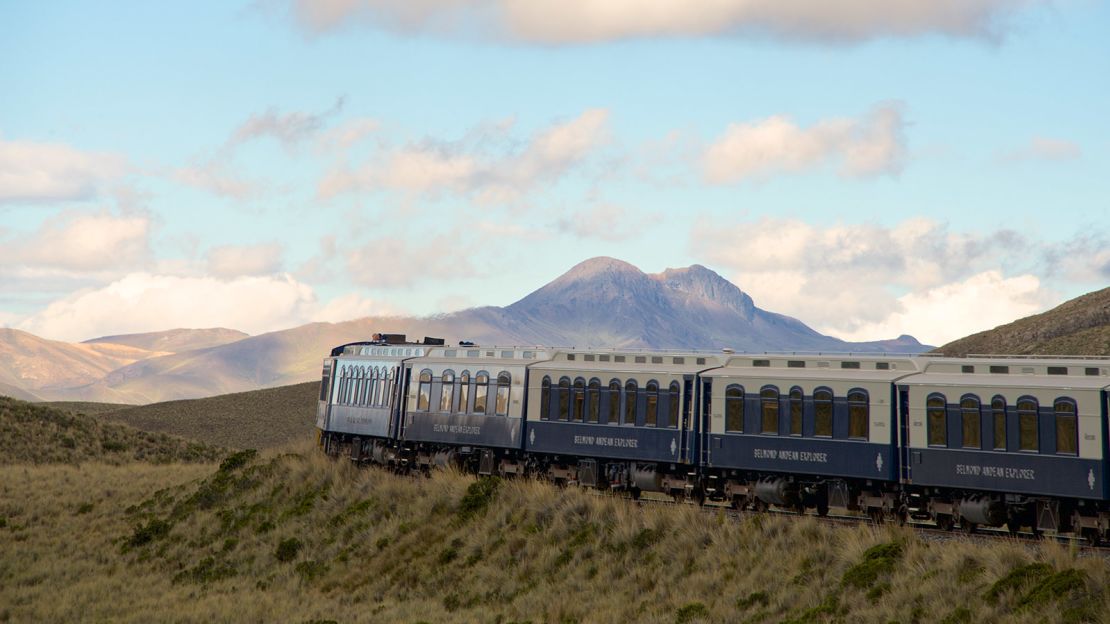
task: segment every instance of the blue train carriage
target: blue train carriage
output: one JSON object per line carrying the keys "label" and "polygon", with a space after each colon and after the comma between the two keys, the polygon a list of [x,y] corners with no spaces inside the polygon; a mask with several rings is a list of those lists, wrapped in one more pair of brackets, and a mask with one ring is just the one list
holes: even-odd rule
{"label": "blue train carriage", "polygon": [[949,529],[957,522],[969,531],[980,525],[1038,530],[1075,531],[1095,540],[1105,539],[1110,523],[1106,453],[1107,433],[1107,389],[1110,385],[1110,361],[1037,358],[939,358],[930,360],[922,373],[900,381],[909,433],[905,462],[905,481],[915,503],[915,513]]}
{"label": "blue train carriage", "polygon": [[414,468],[426,471],[434,467],[454,465],[483,474],[523,474],[526,467],[521,453],[526,371],[529,365],[549,358],[548,350],[532,347],[486,347],[462,345],[430,349],[425,357],[407,363],[409,380],[406,399],[406,410],[398,436],[403,445],[403,461]]}
{"label": "blue train carriage", "polygon": [[707,494],[713,499],[729,501],[734,507],[763,509],[770,504],[802,512],[813,507],[822,516],[833,506],[866,513],[878,521],[887,516],[905,518],[906,509],[898,484],[898,446],[901,433],[897,430],[895,381],[918,371],[918,359],[909,356],[819,355],[736,355],[722,368],[704,374],[702,396],[707,399],[704,464]]}
{"label": "blue train carriage", "polygon": [[697,374],[722,364],[722,354],[568,350],[555,353],[551,360],[530,366],[528,411],[525,447],[533,464],[532,471],[557,482],[631,492],[634,497],[645,491],[663,492],[675,496],[702,495],[696,468],[699,440],[696,434]]}
{"label": "blue train carriage", "polygon": [[[329,454],[349,456],[353,461],[375,461],[389,465],[395,457],[393,438],[400,419],[403,388],[403,363],[407,358],[422,357],[428,347],[425,343],[407,343],[404,335],[378,333],[376,340],[342,345],[333,349],[329,357],[324,359],[316,423],[321,443]],[[442,341],[430,339],[433,343]]]}

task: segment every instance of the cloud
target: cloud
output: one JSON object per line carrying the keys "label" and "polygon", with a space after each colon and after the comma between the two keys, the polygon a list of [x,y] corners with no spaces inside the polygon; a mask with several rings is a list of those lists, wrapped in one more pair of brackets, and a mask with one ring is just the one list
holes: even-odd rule
{"label": "cloud", "polygon": [[126,166],[125,159],[118,154],[95,152],[85,152],[63,144],[20,141],[7,141],[0,139],[0,203],[32,201],[38,202],[87,199],[97,197],[105,183],[120,177],[125,173]]}
{"label": "cloud", "polygon": [[776,175],[817,169],[832,163],[839,163],[838,174],[847,177],[868,177],[898,174],[904,165],[906,153],[902,107],[895,103],[883,103],[861,119],[835,118],[821,121],[808,128],[798,126],[786,116],[777,115],[755,122],[730,124],[724,134],[705,151],[703,164],[705,177],[710,182],[720,184],[733,183],[748,179],[762,180]]}
{"label": "cloud", "polygon": [[615,204],[601,203],[577,211],[557,220],[554,227],[559,231],[583,238],[595,238],[610,242],[617,242],[631,239],[641,234],[648,226],[659,222],[661,215],[650,213],[633,213],[624,207]]}
{"label": "cloud", "polygon": [[262,191],[262,184],[248,179],[233,170],[226,160],[219,158],[197,160],[195,164],[173,170],[172,178],[184,185],[207,191],[219,196],[240,200],[245,200],[258,196]]}
{"label": "cloud", "polygon": [[287,149],[292,149],[321,132],[328,118],[338,114],[344,106],[345,98],[339,97],[331,108],[323,112],[313,114],[296,111],[288,113],[279,113],[272,108],[263,113],[252,115],[235,130],[228,141],[228,147],[236,146],[250,141],[268,137],[276,140]]}
{"label": "cloud", "polygon": [[378,132],[381,128],[381,124],[378,120],[369,118],[355,118],[344,122],[337,126],[328,130],[321,135],[320,144],[327,149],[343,151],[359,143],[367,137]]}
{"label": "cloud", "polygon": [[275,243],[251,245],[231,245],[217,246],[210,249],[206,256],[207,270],[209,274],[219,277],[233,277],[253,275],[265,275],[280,272],[282,265],[283,249],[282,245]]}
{"label": "cloud", "polygon": [[96,213],[64,212],[45,221],[36,232],[28,236],[4,241],[5,251],[4,263],[9,267],[20,265],[37,269],[60,269],[67,272],[88,273],[107,269],[134,268],[144,262],[149,256],[150,219],[144,215],[114,215],[106,211]]}
{"label": "cloud", "polygon": [[1005,32],[1008,19],[1019,10],[1046,2],[1038,0],[850,0],[838,2],[811,2],[807,0],[722,0],[693,4],[679,0],[423,0],[400,2],[387,0],[291,0],[286,4],[296,23],[305,33],[315,36],[355,26],[374,27],[407,34],[424,33],[447,36],[545,44],[580,44],[642,38],[739,37],[776,38],[830,43],[862,41],[886,37],[916,37],[934,33],[957,38],[996,39]]}
{"label": "cloud", "polygon": [[1047,137],[1033,137],[1028,144],[1018,148],[1003,152],[999,156],[999,160],[1003,162],[1038,161],[1073,161],[1082,157],[1082,149],[1076,142]]}
{"label": "cloud", "polygon": [[594,150],[607,139],[608,110],[591,108],[570,121],[555,124],[535,134],[520,146],[509,139],[510,124],[484,125],[461,141],[451,142],[429,139],[384,152],[354,170],[343,164],[329,172],[318,185],[318,196],[325,198],[356,191],[390,190],[412,195],[435,197],[445,193],[473,195],[486,202],[509,201],[540,182],[558,179],[583,163]]}
{"label": "cloud", "polygon": [[454,278],[458,279],[475,277],[479,274],[471,259],[477,250],[474,244],[462,239],[461,230],[423,238],[414,244],[397,237],[384,237],[373,240],[345,254],[346,268],[351,280],[355,283],[374,288],[411,288],[417,280],[421,283]]}
{"label": "cloud", "polygon": [[40,312],[18,323],[17,327],[43,337],[59,340],[78,341],[104,335],[162,330],[174,327],[228,327],[255,334],[292,327],[315,320],[347,320],[343,314],[370,315],[379,310],[372,301],[348,296],[320,305],[312,288],[286,275],[224,279],[209,277],[184,277],[134,272],[103,287],[86,289],[53,302]]}
{"label": "cloud", "polygon": [[[934,344],[986,329],[1045,308],[1053,302],[1054,294],[1044,288],[1038,276],[1050,273],[1053,254],[1074,244],[1071,240],[1056,244],[1034,243],[1009,230],[980,233],[951,232],[945,224],[925,219],[910,219],[891,227],[872,224],[836,224],[823,227],[791,219],[766,219],[730,224],[701,220],[691,230],[691,249],[710,264],[723,268],[733,282],[749,293],[760,307],[797,317],[824,333],[856,339],[883,339],[907,333]],[[950,297],[949,309],[934,316],[944,322],[925,322],[930,310],[944,307],[944,297]]]}

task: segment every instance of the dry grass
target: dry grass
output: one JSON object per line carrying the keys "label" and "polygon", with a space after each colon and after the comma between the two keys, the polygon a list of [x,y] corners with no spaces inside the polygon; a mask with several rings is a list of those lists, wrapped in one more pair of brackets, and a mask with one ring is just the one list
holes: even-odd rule
{"label": "dry grass", "polygon": [[224,449],[163,434],[140,431],[119,423],[104,422],[83,413],[73,413],[38,404],[28,403],[0,396],[0,463],[74,463],[91,461],[115,463],[135,461],[162,463],[183,461],[204,462],[215,461],[227,453]]}
{"label": "dry grass", "polygon": [[477,482],[464,475],[441,473],[430,479],[403,477],[329,461],[304,444],[287,454],[240,455],[223,466],[2,467],[0,477],[3,552],[0,562],[0,620],[27,621],[161,621],[538,622],[1040,622],[1107,621],[1107,563],[1057,545],[926,543],[908,530],[827,527],[812,520],[753,515],[740,521],[688,507],[638,506],[626,501],[529,481]]}

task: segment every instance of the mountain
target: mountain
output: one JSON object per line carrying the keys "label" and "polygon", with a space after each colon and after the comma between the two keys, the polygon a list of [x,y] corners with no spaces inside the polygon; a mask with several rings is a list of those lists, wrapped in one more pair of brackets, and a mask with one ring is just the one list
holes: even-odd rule
{"label": "mountain", "polygon": [[94,345],[107,344],[123,345],[154,352],[176,353],[222,345],[237,341],[250,336],[245,333],[237,330],[221,328],[195,329],[180,328],[164,331],[101,337],[85,341],[81,344],[90,344]]}
{"label": "mountain", "polygon": [[1046,312],[1028,317],[960,339],[939,347],[936,351],[948,355],[965,355],[969,353],[990,354],[1091,355],[1110,356],[1110,287],[1070,300]]}
{"label": "mountain", "polygon": [[338,323],[316,323],[249,337],[232,330],[182,330],[101,338],[70,347],[81,349],[131,349],[133,359],[110,369],[100,368],[76,377],[70,386],[44,393],[33,387],[0,377],[0,383],[30,390],[45,399],[133,403],[144,403],[193,398],[294,384],[312,380],[319,374],[322,357],[335,345],[366,339],[375,332],[403,333],[414,338],[432,336],[490,344],[712,350],[728,347],[737,351],[918,352],[928,349],[909,336],[878,342],[852,343],[822,335],[795,318],[759,309],[749,295],[716,273],[700,265],[647,274],[632,265],[614,258],[598,257],[580,263],[560,277],[505,308],[489,306],[422,318],[400,317],[368,318]]}

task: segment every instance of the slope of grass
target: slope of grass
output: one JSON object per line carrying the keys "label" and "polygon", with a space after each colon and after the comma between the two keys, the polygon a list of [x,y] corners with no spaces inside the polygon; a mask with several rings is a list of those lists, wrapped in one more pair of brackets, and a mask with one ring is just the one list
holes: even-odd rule
{"label": "slope of grass", "polygon": [[478,480],[444,472],[430,479],[403,477],[332,462],[304,446],[290,454],[242,452],[209,467],[0,467],[0,536],[20,546],[0,550],[0,621],[260,621],[564,623],[575,622],[1064,622],[1107,621],[1110,571],[1102,558],[1082,557],[1056,544],[926,542],[907,529],[828,527],[811,518],[749,516],[740,521],[687,506],[639,506],[627,501],[529,481]]}
{"label": "slope of grass", "polygon": [[142,430],[171,434],[231,448],[270,448],[313,437],[317,401],[319,392],[319,381],[199,399],[171,401],[102,412],[98,415],[103,419],[121,422]]}
{"label": "slope of grass", "polygon": [[158,463],[177,462],[211,462],[226,454],[224,449],[167,435],[142,431],[117,423],[102,422],[91,416],[0,396],[0,463],[74,463],[91,461],[117,463],[139,460]]}

